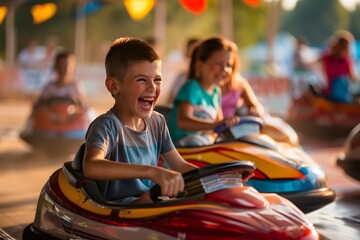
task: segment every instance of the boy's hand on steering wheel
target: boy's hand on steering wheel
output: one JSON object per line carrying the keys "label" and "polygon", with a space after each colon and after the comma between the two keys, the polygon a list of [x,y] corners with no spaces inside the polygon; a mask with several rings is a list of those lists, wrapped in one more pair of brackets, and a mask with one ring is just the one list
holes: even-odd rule
{"label": "boy's hand on steering wheel", "polygon": [[172,197],[176,197],[179,193],[184,191],[184,180],[181,173],[179,172],[166,169],[158,167],[154,172],[154,177],[151,178],[152,182],[153,181],[161,187],[161,195],[163,196]]}

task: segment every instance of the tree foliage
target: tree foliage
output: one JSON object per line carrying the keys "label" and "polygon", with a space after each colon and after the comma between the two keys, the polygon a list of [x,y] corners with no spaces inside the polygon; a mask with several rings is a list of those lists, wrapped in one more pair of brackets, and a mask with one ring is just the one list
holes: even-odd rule
{"label": "tree foliage", "polygon": [[339,0],[300,0],[297,4],[295,9],[284,16],[282,27],[281,29],[290,33],[296,36],[305,36],[312,45],[322,46],[331,34],[338,29],[349,29],[350,15],[340,3]]}
{"label": "tree foliage", "polygon": [[266,30],[266,19],[267,17],[265,4],[262,4],[255,8],[254,7],[250,7],[241,1],[234,1],[234,26],[235,42],[238,44],[240,48],[249,46],[265,38],[267,33]]}
{"label": "tree foliage", "polygon": [[349,28],[352,33],[353,33],[355,38],[358,39],[360,39],[360,8],[359,5],[351,15],[350,20],[350,24]]}

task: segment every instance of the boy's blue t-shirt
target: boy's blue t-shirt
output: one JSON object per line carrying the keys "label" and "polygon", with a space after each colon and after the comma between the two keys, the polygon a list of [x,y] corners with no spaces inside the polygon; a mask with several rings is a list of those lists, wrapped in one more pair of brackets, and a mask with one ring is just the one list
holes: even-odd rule
{"label": "boy's blue t-shirt", "polygon": [[[174,147],[170,137],[168,129],[166,125],[165,118],[159,112],[154,112],[149,119],[145,119],[146,129],[141,132],[137,132],[123,125],[116,116],[114,110],[112,109],[106,113],[99,116],[92,122],[86,134],[86,148],[91,147],[97,147],[101,149],[105,152],[105,158],[113,161],[134,164],[139,164],[157,166],[160,155],[161,154],[171,151]],[[98,186],[105,199],[111,201],[117,201],[123,203],[128,203],[141,195],[155,184],[149,179],[118,179],[120,180],[102,181],[97,181]]]}
{"label": "boy's blue t-shirt", "polygon": [[218,86],[214,86],[214,90],[212,94],[210,94],[203,88],[201,86],[197,80],[192,79],[187,82],[182,86],[177,95],[174,101],[173,108],[170,117],[169,124],[169,128],[172,140],[176,143],[179,140],[187,136],[195,134],[194,132],[190,132],[182,130],[178,127],[177,120],[178,108],[180,102],[186,102],[190,103],[195,106],[195,111],[194,116],[198,117],[203,119],[214,120],[218,117],[218,110],[221,105],[221,91]]}

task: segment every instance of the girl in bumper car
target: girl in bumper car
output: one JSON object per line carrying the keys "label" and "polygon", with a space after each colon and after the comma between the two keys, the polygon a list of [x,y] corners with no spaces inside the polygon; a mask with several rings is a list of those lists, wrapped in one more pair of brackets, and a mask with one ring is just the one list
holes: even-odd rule
{"label": "girl in bumper car", "polygon": [[203,41],[193,50],[189,69],[188,80],[180,89],[173,103],[173,108],[170,116],[169,127],[171,136],[175,144],[180,147],[209,145],[214,144],[217,136],[213,129],[221,123],[225,123],[228,128],[238,123],[240,119],[237,115],[224,119],[221,104],[221,94],[220,83],[234,73],[233,71],[237,56],[237,46],[232,42],[224,38],[218,37],[214,37]]}

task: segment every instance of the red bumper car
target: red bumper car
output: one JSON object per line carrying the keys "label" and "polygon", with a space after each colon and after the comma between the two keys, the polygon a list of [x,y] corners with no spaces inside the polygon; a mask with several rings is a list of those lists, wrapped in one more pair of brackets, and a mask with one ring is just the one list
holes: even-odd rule
{"label": "red bumper car", "polygon": [[[233,162],[213,165],[198,169],[184,174],[185,184],[185,191],[183,195],[176,198],[149,204],[135,205],[122,205],[104,200],[97,187],[96,183],[84,177],[76,156],[75,161],[65,163],[62,169],[55,171],[48,180],[40,194],[34,222],[23,230],[23,239],[167,239],[228,239],[287,239],[308,240],[319,239],[319,235],[313,225],[304,214],[294,205],[284,198],[272,193],[260,193],[253,188],[243,186],[244,179],[249,178],[255,168],[253,163],[245,161]],[[159,187],[155,185],[151,190],[152,199],[158,200]]]}
{"label": "red bumper car", "polygon": [[94,119],[94,112],[90,109],[84,109],[78,106],[68,99],[53,99],[45,103],[39,104],[34,106],[31,114],[27,122],[25,129],[21,132],[20,137],[37,151],[43,151],[52,154],[67,154],[76,153],[77,149],[84,141],[85,134],[89,124]]}

